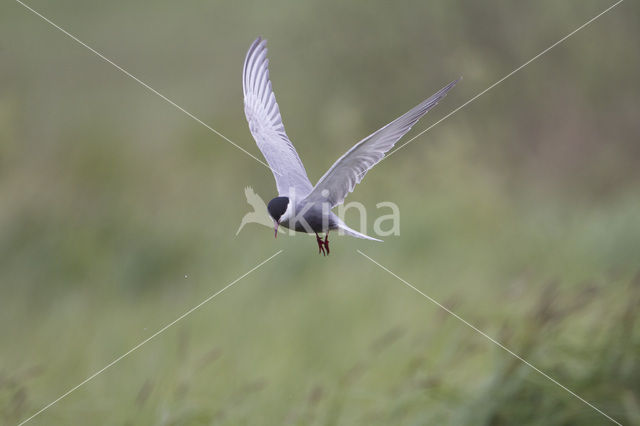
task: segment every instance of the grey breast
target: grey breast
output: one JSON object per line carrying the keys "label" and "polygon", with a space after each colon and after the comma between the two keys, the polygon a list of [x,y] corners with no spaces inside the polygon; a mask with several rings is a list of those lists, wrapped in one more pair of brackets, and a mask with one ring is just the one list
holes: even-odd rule
{"label": "grey breast", "polygon": [[[322,205],[318,203],[309,204],[300,202],[296,204],[296,208],[295,210],[296,216],[291,218],[287,223],[281,223],[285,226],[298,232],[325,232],[331,229],[336,229],[338,223],[335,214],[329,210],[328,206],[323,210]],[[308,223],[308,228],[304,225]]]}

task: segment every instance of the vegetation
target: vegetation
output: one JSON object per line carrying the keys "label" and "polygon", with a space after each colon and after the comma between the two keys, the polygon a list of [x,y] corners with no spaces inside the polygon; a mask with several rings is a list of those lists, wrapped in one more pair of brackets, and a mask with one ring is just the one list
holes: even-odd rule
{"label": "vegetation", "polygon": [[[362,201],[372,213],[381,200],[399,204],[401,235],[379,244],[334,236],[329,257],[318,256],[314,239],[303,235],[273,238],[273,230],[250,224],[234,237],[242,216],[248,211],[243,188],[249,184],[266,200],[275,194],[271,172],[13,1],[0,6],[0,297],[0,424],[17,424],[279,250],[284,252],[41,414],[29,424],[409,425],[424,424],[548,425],[609,424],[603,416],[355,252],[361,250],[624,425],[640,423],[640,181],[638,133],[638,3],[625,2],[419,138],[374,169],[348,200]],[[462,74],[464,81],[408,135],[413,136],[607,7],[602,1],[535,2],[531,3],[454,1],[346,3],[337,1],[265,2],[44,2],[28,4],[260,158],[243,116],[240,75],[244,53],[257,34],[269,39],[272,80],[287,129],[314,182],[348,147]],[[356,213],[344,219],[356,226]]]}

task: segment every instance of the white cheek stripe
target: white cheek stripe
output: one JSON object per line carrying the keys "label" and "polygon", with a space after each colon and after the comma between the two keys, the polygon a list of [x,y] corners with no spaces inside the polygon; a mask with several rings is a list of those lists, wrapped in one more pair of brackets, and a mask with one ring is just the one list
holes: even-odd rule
{"label": "white cheek stripe", "polygon": [[289,220],[291,213],[291,207],[292,203],[290,198],[285,211],[280,218],[280,222],[286,221]]}

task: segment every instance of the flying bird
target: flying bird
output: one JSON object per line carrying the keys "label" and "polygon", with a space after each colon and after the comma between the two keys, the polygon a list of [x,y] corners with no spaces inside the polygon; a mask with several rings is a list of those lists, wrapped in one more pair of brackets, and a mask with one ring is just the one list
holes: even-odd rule
{"label": "flying bird", "polygon": [[[341,204],[369,170],[382,159],[401,137],[405,135],[419,119],[438,103],[459,80],[453,81],[406,113],[357,143],[333,164],[314,186],[309,180],[303,164],[285,130],[269,77],[266,41],[259,36],[251,45],[244,61],[243,78],[244,109],[250,131],[267,162],[275,178],[278,195],[267,204],[268,213],[273,221],[276,238],[279,226],[316,235],[319,253],[326,255],[330,253],[328,235],[330,230],[339,230],[353,237],[377,241],[382,241],[349,228],[331,209]],[[319,236],[320,232],[325,234],[324,240]]]}

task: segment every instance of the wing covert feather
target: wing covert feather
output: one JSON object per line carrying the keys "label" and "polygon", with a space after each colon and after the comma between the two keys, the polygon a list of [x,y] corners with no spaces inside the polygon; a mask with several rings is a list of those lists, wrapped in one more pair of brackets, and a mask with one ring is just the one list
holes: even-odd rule
{"label": "wing covert feather", "polygon": [[307,200],[317,202],[329,202],[331,207],[341,204],[347,196],[363,178],[370,169],[381,160],[384,156],[397,142],[403,136],[417,123],[420,118],[436,105],[459,80],[450,83],[435,94],[392,122],[360,141],[335,162],[332,166],[321,178],[306,198]]}

